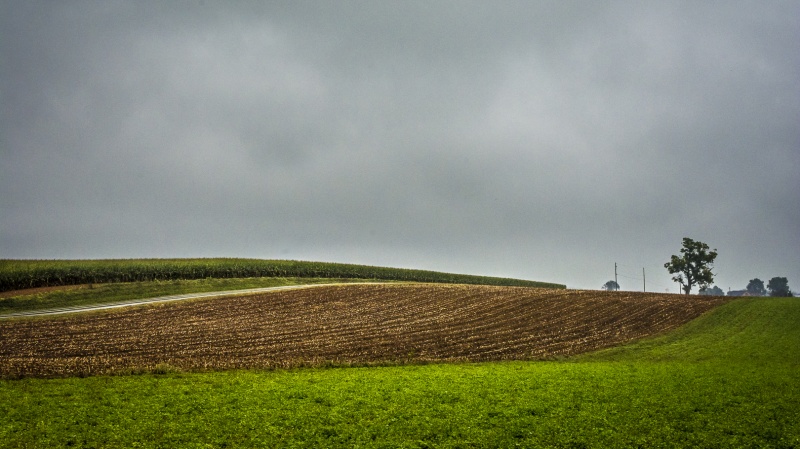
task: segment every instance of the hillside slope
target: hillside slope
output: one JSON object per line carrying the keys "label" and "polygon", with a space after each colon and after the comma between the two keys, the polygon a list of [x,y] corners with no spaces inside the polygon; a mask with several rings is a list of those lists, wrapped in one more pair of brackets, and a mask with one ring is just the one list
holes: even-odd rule
{"label": "hillside slope", "polygon": [[720,298],[656,294],[431,284],[383,284],[379,285],[342,285],[251,296],[142,307],[117,312],[86,314],[68,318],[0,321],[0,376],[69,376],[156,369],[165,366],[188,370],[291,367],[336,364],[411,363],[449,361],[485,361],[542,359],[577,354],[615,345],[670,330],[697,317],[725,301]]}
{"label": "hillside slope", "polygon": [[579,361],[687,362],[696,363],[701,362],[747,365],[800,365],[800,301],[796,298],[740,298],[723,305],[709,313],[666,335],[640,341],[633,344],[611,348],[578,357]]}

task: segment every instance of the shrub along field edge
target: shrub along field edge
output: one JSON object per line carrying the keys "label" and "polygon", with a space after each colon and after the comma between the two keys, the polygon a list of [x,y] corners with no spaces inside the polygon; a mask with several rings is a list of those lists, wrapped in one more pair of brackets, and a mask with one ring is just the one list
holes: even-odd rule
{"label": "shrub along field edge", "polygon": [[0,260],[0,291],[70,285],[202,279],[207,278],[249,278],[272,277],[326,278],[340,278],[449,283],[555,288],[564,289],[565,285],[561,284],[506,278],[447,273],[433,271],[323,262],[229,258],[210,258],[206,259],[119,259],[97,260]]}

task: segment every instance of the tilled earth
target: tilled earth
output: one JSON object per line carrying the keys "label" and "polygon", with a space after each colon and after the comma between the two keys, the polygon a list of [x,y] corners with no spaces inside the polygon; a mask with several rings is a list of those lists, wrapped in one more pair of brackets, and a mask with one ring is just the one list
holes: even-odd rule
{"label": "tilled earth", "polygon": [[532,360],[571,355],[608,347],[670,330],[725,302],[725,298],[648,293],[590,291],[433,284],[383,284],[330,286],[253,295],[135,307],[112,312],[90,313],[58,318],[5,320],[0,323],[0,377],[59,377],[176,369],[193,371],[250,368],[269,369],[307,366],[464,361]]}

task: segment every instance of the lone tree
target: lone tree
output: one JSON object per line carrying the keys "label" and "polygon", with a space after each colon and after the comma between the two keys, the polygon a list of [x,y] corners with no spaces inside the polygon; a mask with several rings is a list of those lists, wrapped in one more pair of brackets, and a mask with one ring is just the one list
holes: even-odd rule
{"label": "lone tree", "polygon": [[610,280],[604,284],[602,288],[603,290],[610,291],[618,291],[620,288],[619,284],[615,281],[614,280]]}
{"label": "lone tree", "polygon": [[671,255],[671,261],[664,265],[670,274],[677,274],[672,279],[680,284],[685,294],[689,295],[693,286],[697,285],[701,289],[706,288],[713,283],[712,265],[717,255],[716,249],[709,251],[709,246],[703,242],[695,241],[689,238],[683,238],[683,246],[681,250],[682,256]]}
{"label": "lone tree", "polygon": [[766,296],[766,290],[763,281],[758,278],[750,280],[746,288],[747,292],[754,296]]}
{"label": "lone tree", "polygon": [[773,277],[768,283],[767,287],[770,292],[770,296],[777,297],[791,297],[792,293],[788,286],[788,282],[787,278],[783,277]]}

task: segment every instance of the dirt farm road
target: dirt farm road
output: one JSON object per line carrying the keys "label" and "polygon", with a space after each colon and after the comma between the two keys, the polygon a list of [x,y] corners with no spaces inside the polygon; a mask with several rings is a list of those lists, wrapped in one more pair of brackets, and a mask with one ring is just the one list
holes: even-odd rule
{"label": "dirt farm road", "polygon": [[344,284],[329,284],[308,284],[258,288],[211,292],[182,294],[132,300],[101,304],[75,306],[47,309],[0,314],[0,319],[54,315],[83,312],[95,311],[140,305],[192,299],[255,294],[274,291],[317,287],[335,285],[346,285]]}

